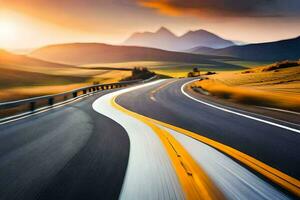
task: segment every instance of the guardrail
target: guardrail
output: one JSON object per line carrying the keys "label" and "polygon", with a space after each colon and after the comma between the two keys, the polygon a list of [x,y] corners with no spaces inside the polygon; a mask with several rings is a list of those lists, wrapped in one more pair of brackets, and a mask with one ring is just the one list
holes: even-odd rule
{"label": "guardrail", "polygon": [[105,90],[124,87],[130,85],[145,82],[141,80],[136,80],[132,81],[127,81],[108,84],[99,84],[81,88],[66,92],[52,95],[49,95],[31,98],[20,100],[0,103],[0,122],[1,118],[22,113],[28,111],[32,113],[38,109],[48,106],[53,106],[54,104],[61,103],[86,95],[100,91]]}

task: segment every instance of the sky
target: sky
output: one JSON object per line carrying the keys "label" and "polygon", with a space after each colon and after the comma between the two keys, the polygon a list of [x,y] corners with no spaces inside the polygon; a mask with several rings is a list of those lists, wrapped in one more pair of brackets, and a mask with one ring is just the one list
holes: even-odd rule
{"label": "sky", "polygon": [[204,29],[215,33],[224,38],[249,43],[265,42],[295,37],[300,35],[300,0],[0,0],[0,48],[13,49],[21,49],[34,48],[50,44],[58,43],[79,42],[100,42],[114,44],[120,44],[134,32],[152,31],[153,32],[163,26],[168,28],[177,35],[181,35],[190,30]]}

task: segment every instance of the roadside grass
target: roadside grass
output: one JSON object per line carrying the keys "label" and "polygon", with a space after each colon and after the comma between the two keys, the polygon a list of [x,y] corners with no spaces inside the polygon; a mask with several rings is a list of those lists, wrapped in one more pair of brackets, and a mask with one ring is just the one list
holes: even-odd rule
{"label": "roadside grass", "polygon": [[232,64],[240,66],[247,68],[251,68],[263,65],[267,65],[272,63],[271,62],[263,61],[246,61],[240,60],[228,61],[224,60],[223,62],[228,64]]}
{"label": "roadside grass", "polygon": [[0,96],[1,102],[4,101],[16,100],[21,99],[45,95],[56,94],[67,91],[86,86],[88,85],[85,83],[78,83],[78,84],[58,85],[33,86],[15,87],[14,88],[4,89],[0,90]]}
{"label": "roadside grass", "polygon": [[245,71],[233,72],[225,72],[210,76],[208,80],[197,81],[194,86],[200,87],[213,95],[224,99],[228,99],[239,103],[250,104],[260,106],[264,106],[280,108],[291,110],[300,111],[300,66],[268,71],[263,70],[271,66],[264,67],[254,68],[252,73],[245,73]]}
{"label": "roadside grass", "polygon": [[169,70],[171,71],[162,70],[164,71],[160,70],[152,70],[157,74],[159,74],[170,77],[177,78],[187,77],[188,71],[175,71]]}
{"label": "roadside grass", "polygon": [[17,87],[30,86],[57,85],[61,84],[62,85],[66,84],[81,83],[88,81],[89,77],[72,76],[60,75],[56,75],[41,73],[25,71],[17,70],[4,69],[0,69],[1,74],[0,81],[0,90],[5,89],[7,89]]}

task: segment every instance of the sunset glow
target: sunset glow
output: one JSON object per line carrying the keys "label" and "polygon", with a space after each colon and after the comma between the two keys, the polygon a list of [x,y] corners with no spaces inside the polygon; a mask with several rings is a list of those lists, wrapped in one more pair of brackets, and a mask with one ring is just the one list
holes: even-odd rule
{"label": "sunset glow", "polygon": [[18,30],[17,25],[13,20],[6,16],[0,16],[0,40],[1,46],[7,46],[15,42],[17,35]]}
{"label": "sunset glow", "polygon": [[230,6],[230,1],[226,0],[205,1],[151,0],[129,0],[121,1],[91,0],[83,1],[77,0],[71,1],[23,0],[2,0],[0,10],[0,48],[12,49],[25,48],[34,48],[55,43],[82,42],[95,42],[115,44],[120,44],[130,36],[133,32],[156,31],[159,27],[164,26],[168,28],[177,35],[181,35],[190,30],[204,29],[227,39],[249,43],[264,42],[290,38],[298,36],[300,32],[298,8],[299,8],[299,1],[295,0],[290,0],[286,3],[271,1],[258,1],[258,3],[250,3],[253,1],[241,1],[234,6]]}
{"label": "sunset glow", "polygon": [[13,22],[2,20],[0,22],[0,36],[3,41],[5,40],[9,40],[13,38],[14,37],[15,37],[17,31],[16,26]]}

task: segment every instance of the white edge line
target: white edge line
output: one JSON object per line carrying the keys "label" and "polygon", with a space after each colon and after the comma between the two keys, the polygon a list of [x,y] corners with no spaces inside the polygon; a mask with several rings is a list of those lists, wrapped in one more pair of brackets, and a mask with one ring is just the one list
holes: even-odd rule
{"label": "white edge line", "polygon": [[195,81],[196,80],[193,80],[186,83],[181,86],[181,91],[184,95],[193,100],[206,105],[223,111],[226,112],[241,116],[246,118],[254,120],[271,125],[281,128],[298,133],[300,133],[300,130],[286,126],[272,122],[258,118],[254,117],[244,114],[237,112],[224,108],[208,103],[195,98],[191,96],[184,91],[185,86]]}

